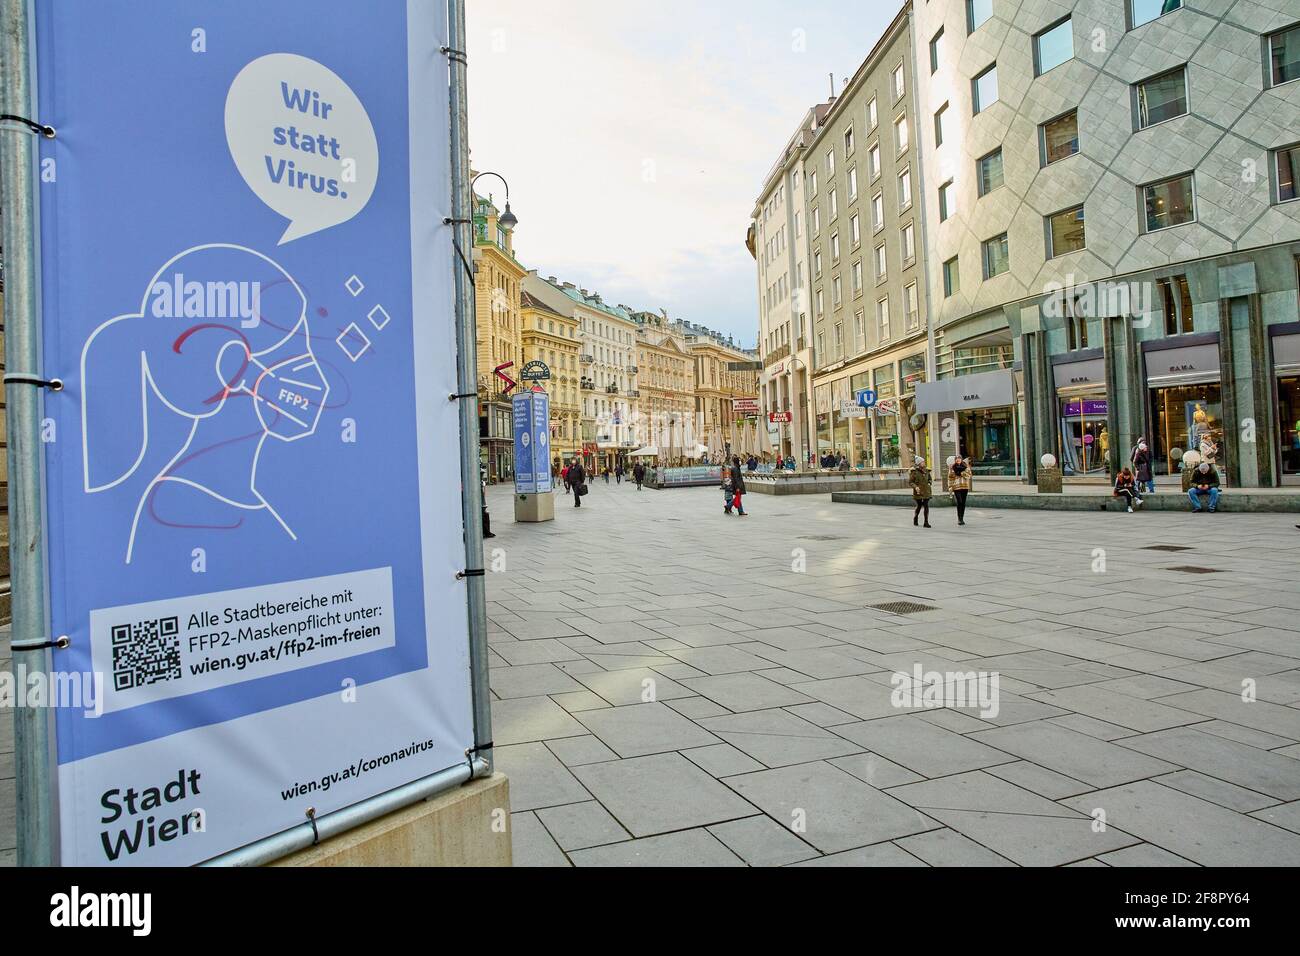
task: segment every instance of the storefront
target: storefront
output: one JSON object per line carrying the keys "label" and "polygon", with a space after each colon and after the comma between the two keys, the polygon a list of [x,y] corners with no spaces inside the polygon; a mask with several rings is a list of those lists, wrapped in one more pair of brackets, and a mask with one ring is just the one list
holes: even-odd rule
{"label": "storefront", "polygon": [[1082,356],[1078,353],[1053,358],[1053,371],[1058,421],[1058,458],[1064,475],[1068,477],[1106,477],[1110,437],[1108,431],[1108,397],[1106,389],[1105,360],[1099,350],[1090,350]]}
{"label": "storefront", "polygon": [[1012,370],[999,370],[951,378],[932,383],[918,383],[916,391],[916,409],[921,414],[938,413],[941,420],[941,441],[947,429],[942,420],[951,416],[956,426],[957,447],[955,453],[972,460],[972,471],[975,475],[998,476],[1015,476],[1022,473],[1015,375]]}
{"label": "storefront", "polygon": [[1287,323],[1270,327],[1273,372],[1276,382],[1278,458],[1279,471],[1283,484],[1300,484],[1300,323]]}
{"label": "storefront", "polygon": [[1196,450],[1202,458],[1216,464],[1224,478],[1222,402],[1217,332],[1143,342],[1149,405],[1149,434],[1155,474],[1178,474],[1183,452]]}

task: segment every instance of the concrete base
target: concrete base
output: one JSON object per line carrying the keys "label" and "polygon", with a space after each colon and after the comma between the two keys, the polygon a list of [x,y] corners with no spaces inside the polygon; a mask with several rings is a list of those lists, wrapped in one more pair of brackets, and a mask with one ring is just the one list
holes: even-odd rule
{"label": "concrete base", "polygon": [[1037,471],[1037,486],[1039,494],[1050,493],[1062,493],[1062,474],[1059,466],[1048,467],[1040,465]]}
{"label": "concrete base", "polygon": [[515,522],[541,522],[554,520],[555,512],[555,495],[551,493],[543,494],[515,494],[514,499]]}
{"label": "concrete base", "polygon": [[272,866],[448,867],[453,866],[502,867],[512,866],[508,779],[497,772],[381,818],[274,862]]}

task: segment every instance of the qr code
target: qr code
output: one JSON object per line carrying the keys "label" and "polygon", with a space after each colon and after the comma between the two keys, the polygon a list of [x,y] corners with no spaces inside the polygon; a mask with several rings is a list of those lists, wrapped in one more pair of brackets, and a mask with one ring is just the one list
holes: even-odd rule
{"label": "qr code", "polygon": [[178,679],[182,676],[181,666],[178,616],[113,626],[111,630],[112,655],[114,688],[119,691],[132,689],[163,681]]}

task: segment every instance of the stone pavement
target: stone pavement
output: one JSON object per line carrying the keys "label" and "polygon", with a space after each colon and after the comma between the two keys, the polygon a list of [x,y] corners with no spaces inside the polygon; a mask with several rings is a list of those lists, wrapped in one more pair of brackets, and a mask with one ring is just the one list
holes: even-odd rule
{"label": "stone pavement", "polygon": [[[505,561],[505,571],[487,575],[496,762],[510,777],[517,865],[1300,865],[1300,533],[1289,515],[982,512],[975,494],[963,529],[950,509],[936,512],[934,530],[913,529],[910,510],[832,505],[827,496],[749,497],[750,517],[727,517],[713,488],[643,491],[597,482],[580,511],[558,498],[554,523],[514,524],[509,487],[488,489],[496,539],[486,542],[485,562]],[[926,672],[997,672],[1000,692],[996,716],[973,707],[894,707],[889,678],[918,664]],[[906,601],[934,609],[899,614],[869,605]],[[1242,700],[1248,679],[1258,700]]]}

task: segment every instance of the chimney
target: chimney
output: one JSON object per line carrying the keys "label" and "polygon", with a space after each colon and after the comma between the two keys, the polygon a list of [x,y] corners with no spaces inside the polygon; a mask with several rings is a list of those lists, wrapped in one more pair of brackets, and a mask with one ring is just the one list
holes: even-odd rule
{"label": "chimney", "polygon": [[563,287],[567,289],[574,289],[575,285],[571,282],[563,282]]}
{"label": "chimney", "polygon": [[554,284],[559,284],[556,276],[547,276],[546,278],[549,283]]}

